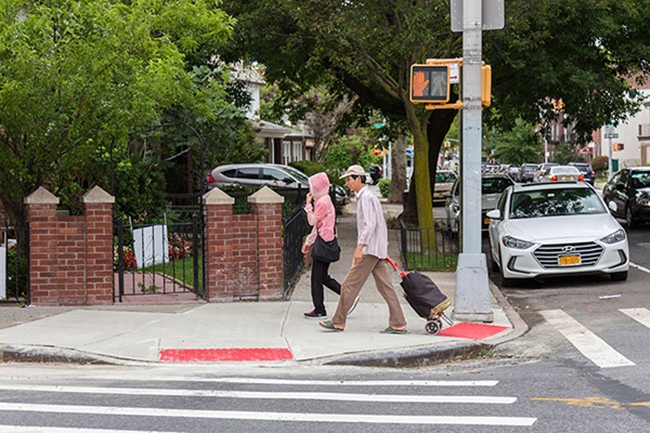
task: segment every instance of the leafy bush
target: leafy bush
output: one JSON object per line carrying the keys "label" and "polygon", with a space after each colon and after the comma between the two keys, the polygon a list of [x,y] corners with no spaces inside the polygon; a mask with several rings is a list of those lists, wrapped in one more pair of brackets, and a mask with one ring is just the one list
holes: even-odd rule
{"label": "leafy bush", "polygon": [[362,143],[362,137],[356,136],[348,136],[341,138],[338,142],[331,145],[328,152],[323,161],[324,165],[330,169],[338,173],[342,173],[351,165],[356,164],[361,165],[364,169],[368,170],[372,164],[376,164],[381,162],[381,158],[372,154],[372,145]]}
{"label": "leafy bush", "polygon": [[170,237],[169,242],[169,260],[172,261],[190,257],[192,256],[191,242],[177,234],[175,234]]}
{"label": "leafy bush", "polygon": [[27,280],[28,264],[26,259],[18,256],[18,252],[15,245],[11,245],[7,250],[7,279],[6,294],[7,298],[23,299],[26,297],[27,289]]}
{"label": "leafy bush", "polygon": [[312,161],[302,160],[304,161],[294,161],[289,163],[288,165],[299,170],[304,173],[309,177],[321,172],[325,172],[326,173],[331,184],[337,184],[341,186],[345,186],[345,182],[343,179],[339,179],[339,174],[337,170],[329,169],[323,165]]}
{"label": "leafy bush", "polygon": [[390,191],[391,184],[391,180],[386,178],[383,178],[379,180],[378,186],[382,197],[387,197]]}
{"label": "leafy bush", "polygon": [[594,171],[594,172],[598,173],[606,171],[608,168],[608,163],[609,161],[607,156],[602,155],[600,156],[595,157],[591,164]]}
{"label": "leafy bush", "polygon": [[[123,247],[124,261],[124,270],[134,270],[137,268],[137,264],[134,252],[130,247],[125,246]],[[119,250],[118,246],[114,246],[113,267],[116,272],[119,268]]]}

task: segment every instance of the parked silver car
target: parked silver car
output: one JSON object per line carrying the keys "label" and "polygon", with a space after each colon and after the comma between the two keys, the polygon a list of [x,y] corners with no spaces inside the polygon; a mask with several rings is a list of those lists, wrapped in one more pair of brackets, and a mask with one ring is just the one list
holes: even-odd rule
{"label": "parked silver car", "polygon": [[519,184],[507,188],[501,197],[496,209],[488,212],[489,224],[490,261],[492,270],[501,272],[504,286],[510,285],[517,279],[529,279],[546,276],[559,276],[579,274],[609,274],[612,280],[626,280],[629,264],[629,250],[626,232],[611,214],[598,194],[589,184],[582,182],[557,182],[559,183]]}
{"label": "parked silver car", "polygon": [[554,182],[571,181],[576,182],[584,180],[584,176],[576,167],[570,166],[562,166],[558,165],[549,167],[544,174],[540,176],[539,181],[542,182]]}
{"label": "parked silver car", "polygon": [[[249,164],[232,164],[219,166],[210,171],[208,178],[208,188],[221,187],[228,185],[240,185],[252,188],[266,185],[293,203],[299,203],[303,201],[309,191],[309,179],[304,173],[290,166],[275,164],[247,163]],[[347,203],[347,194],[344,188],[338,185],[334,185],[335,196],[334,203],[338,209]]]}
{"label": "parked silver car", "polygon": [[[489,220],[486,216],[487,212],[495,208],[498,200],[505,189],[514,184],[514,182],[508,175],[502,174],[482,174],[482,181],[481,209],[482,221],[482,230],[487,231]],[[455,183],[445,205],[448,223],[453,232],[457,232],[459,227],[460,201],[460,177]]]}

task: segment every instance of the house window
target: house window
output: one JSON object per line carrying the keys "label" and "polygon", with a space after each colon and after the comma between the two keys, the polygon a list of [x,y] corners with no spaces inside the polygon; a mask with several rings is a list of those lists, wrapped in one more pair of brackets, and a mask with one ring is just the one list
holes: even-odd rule
{"label": "house window", "polygon": [[302,144],[299,140],[298,142],[293,142],[293,161],[300,161],[303,159],[302,150]]}
{"label": "house window", "polygon": [[291,160],[291,142],[287,141],[283,141],[283,145],[282,160],[283,164],[287,165]]}

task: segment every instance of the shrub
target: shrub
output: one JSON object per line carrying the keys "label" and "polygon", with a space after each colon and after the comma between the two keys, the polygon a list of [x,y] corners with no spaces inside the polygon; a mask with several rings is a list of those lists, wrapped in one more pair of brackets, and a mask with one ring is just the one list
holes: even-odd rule
{"label": "shrub", "polygon": [[383,178],[379,180],[378,186],[382,197],[387,197],[390,191],[391,184],[391,180],[386,178]]}
{"label": "shrub", "polygon": [[602,155],[600,156],[595,157],[591,164],[594,171],[594,172],[599,173],[607,170],[608,168],[608,157]]}
{"label": "shrub", "polygon": [[[123,247],[124,261],[124,270],[134,270],[137,268],[137,264],[136,260],[135,255],[131,248],[125,246]],[[118,246],[114,246],[114,254],[113,267],[116,272],[119,268],[119,255]]]}
{"label": "shrub", "polygon": [[327,169],[324,165],[311,161],[302,160],[304,161],[294,161],[289,163],[288,165],[299,170],[309,177],[320,172],[324,172],[326,173],[331,184],[337,184],[341,186],[345,186],[345,181],[338,178],[338,171],[333,169]]}
{"label": "shrub", "polygon": [[26,259],[18,256],[18,252],[15,245],[10,245],[7,250],[7,264],[6,273],[7,271],[6,294],[7,298],[23,299],[26,297],[27,289],[27,274],[28,264]]}
{"label": "shrub", "polygon": [[177,234],[175,234],[170,237],[169,242],[169,260],[172,261],[181,259],[192,256],[192,252],[191,245],[190,241],[185,239]]}

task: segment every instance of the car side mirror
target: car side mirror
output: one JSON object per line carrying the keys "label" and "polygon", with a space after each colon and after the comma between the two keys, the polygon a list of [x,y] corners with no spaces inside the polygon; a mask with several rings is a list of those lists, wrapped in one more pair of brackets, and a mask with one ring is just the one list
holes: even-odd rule
{"label": "car side mirror", "polygon": [[495,209],[490,211],[486,213],[487,218],[488,218],[492,220],[502,220],[502,217],[501,212],[499,209]]}
{"label": "car side mirror", "polygon": [[616,212],[617,210],[617,205],[614,201],[610,201],[608,204],[608,208],[612,211]]}
{"label": "car side mirror", "polygon": [[625,187],[625,185],[621,183],[617,183],[616,185],[616,189],[620,191],[624,191]]}
{"label": "car side mirror", "polygon": [[294,179],[293,179],[289,177],[285,177],[283,180],[284,183],[286,184],[290,184],[295,182]]}

